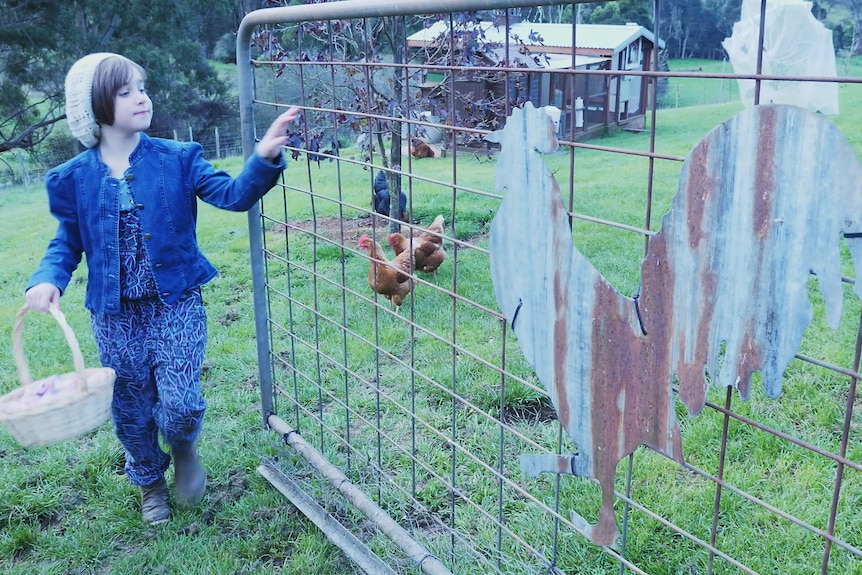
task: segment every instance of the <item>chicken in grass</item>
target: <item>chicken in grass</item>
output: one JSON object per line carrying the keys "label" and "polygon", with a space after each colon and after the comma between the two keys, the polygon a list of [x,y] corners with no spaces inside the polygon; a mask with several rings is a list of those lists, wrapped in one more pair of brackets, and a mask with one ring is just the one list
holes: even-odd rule
{"label": "chicken in grass", "polygon": [[405,298],[412,290],[414,286],[414,281],[412,277],[413,261],[408,252],[402,252],[390,261],[382,250],[380,244],[370,238],[367,234],[363,234],[358,241],[358,247],[366,251],[370,257],[368,279],[369,287],[379,295],[389,300],[395,307],[397,313]]}
{"label": "chicken in grass", "polygon": [[[374,212],[390,217],[390,192],[386,172],[379,171],[374,181],[372,191],[372,205]],[[401,221],[406,221],[407,198],[403,191],[399,191],[399,214],[398,216]]]}
{"label": "chicken in grass", "polygon": [[[442,244],[443,224],[443,215],[438,215],[427,230],[412,239],[412,243],[415,269],[421,273],[435,273],[445,259],[446,254]],[[387,235],[387,240],[397,256],[403,253],[410,247],[411,241],[398,232]]]}

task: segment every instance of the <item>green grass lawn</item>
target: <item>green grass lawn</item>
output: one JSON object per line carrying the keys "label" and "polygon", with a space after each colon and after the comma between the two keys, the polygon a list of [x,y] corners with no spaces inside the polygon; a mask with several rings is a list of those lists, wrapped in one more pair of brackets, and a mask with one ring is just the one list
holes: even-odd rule
{"label": "green grass lawn", "polygon": [[[203,385],[210,406],[200,447],[212,482],[201,506],[177,511],[171,523],[153,528],[140,524],[138,495],[122,474],[123,454],[108,424],[86,437],[49,447],[22,450],[5,432],[0,437],[0,570],[14,575],[132,573],[283,574],[352,573],[355,569],[327,539],[255,471],[262,457],[283,456],[278,436],[262,430],[245,215],[201,208],[198,235],[203,250],[222,273],[203,290],[209,318],[209,345]],[[474,304],[496,309],[484,247],[498,198],[475,190],[492,191],[495,163],[482,154],[457,155],[458,186],[435,184],[452,180],[452,159],[414,163],[410,195],[413,217],[424,225],[441,212],[463,249],[448,245],[451,260],[430,283],[457,292],[466,301],[455,303],[443,292],[426,285],[402,312],[418,322],[414,331],[344,288],[370,299],[366,282],[368,265],[355,248],[355,231],[366,221],[372,172],[353,164],[290,162],[284,196],[274,192],[265,201],[267,249],[305,267],[290,268],[269,257],[271,289],[292,290],[295,297],[316,307],[291,310],[281,298],[272,298],[270,314],[326,355],[347,362],[359,381],[376,381],[389,399],[413,406],[422,421],[445,430],[456,415],[458,442],[490,466],[500,454],[500,434],[471,408],[497,414],[501,398],[508,409],[525,412],[541,404],[543,394],[511,337],[506,346],[508,372],[515,375],[503,391],[489,362],[500,361],[499,322]],[[638,287],[644,237],[591,222],[599,218],[643,229],[650,162],[645,158],[578,149],[571,169],[567,152],[545,158],[564,191],[573,177],[574,237],[578,247],[619,291],[630,296]],[[835,467],[828,460],[732,422],[727,457],[727,481],[822,529],[831,494]],[[55,228],[43,190],[0,190],[0,374],[0,393],[18,385],[9,345],[13,318],[23,302],[22,291]],[[841,428],[847,379],[796,361],[787,372],[784,394],[768,401],[755,381],[750,402],[734,402],[736,412],[833,451]],[[822,552],[822,543],[736,496],[724,494],[718,547],[764,573],[809,574]],[[632,497],[700,538],[708,539],[715,486],[650,451],[638,450],[633,468]],[[503,505],[507,528],[548,545],[559,536],[559,567],[570,573],[616,573],[619,565],[568,529],[555,533],[553,523],[515,492],[505,491]],[[322,439],[312,422],[341,423],[345,412],[336,400],[345,384],[344,372],[309,349],[297,350],[298,368],[319,382],[294,390],[285,365],[276,368],[288,419],[291,396],[309,411],[300,417],[309,440]],[[647,573],[705,573],[704,551],[636,512],[626,555]],[[658,112],[655,152],[683,158],[706,133],[742,108],[729,98],[725,102]],[[828,330],[814,289],[816,316],[800,351],[842,365],[851,365],[860,305],[848,289],[840,331]],[[25,326],[25,349],[34,376],[71,369],[65,342],[50,317],[33,314]],[[685,454],[691,464],[715,473],[722,420],[716,411],[689,417],[679,409]],[[63,308],[90,365],[97,361],[83,300],[86,270],[81,268],[63,298]],[[848,473],[840,506],[838,536],[860,545],[862,480]],[[459,487],[479,506],[496,513],[496,484],[489,484],[479,461],[461,460]],[[833,119],[862,157],[862,95],[858,86],[841,86],[842,114]],[[652,229],[656,230],[677,188],[678,160],[655,160]],[[563,515],[570,506],[587,515],[598,508],[598,490],[592,483],[565,476],[559,486]],[[425,509],[446,514],[451,501],[440,480],[421,470],[414,496]],[[496,544],[494,525],[474,509],[460,510],[452,522],[468,537]],[[432,430],[423,429],[417,455],[430,470],[445,469],[452,456]],[[351,223],[338,239],[284,233],[280,220],[296,225],[306,221]],[[512,424],[534,443],[554,450],[559,435],[555,424],[523,418]],[[409,454],[398,444],[381,455],[384,467],[404,472],[393,481],[411,487]],[[590,143],[641,152],[650,149],[647,134],[623,133]],[[382,412],[380,423],[396,442],[410,436],[410,422],[394,410]],[[556,478],[545,476],[522,484],[534,496],[553,507],[557,488]],[[522,440],[508,440],[503,447],[503,470],[517,481],[517,455],[532,448]],[[351,409],[372,414],[379,395],[357,384]],[[830,573],[862,573],[859,561],[836,550]],[[858,408],[853,421],[850,460],[862,460],[862,421]],[[374,446],[374,430],[354,422],[354,443]],[[290,337],[274,329],[273,353],[288,355]],[[327,455],[340,464],[346,460],[346,449],[322,442]],[[427,544],[445,549],[450,540],[428,529]],[[507,535],[504,545],[517,561],[530,562]],[[218,164],[235,173],[242,163],[236,157]],[[679,89],[681,101],[695,101],[686,91],[703,92],[699,86]],[[349,337],[325,317],[344,322],[355,332]],[[451,402],[453,371],[457,394],[471,409]],[[378,534],[370,543],[384,555],[388,547]],[[460,350],[456,361],[449,341],[455,332]],[[709,400],[723,404],[723,390],[712,390]],[[385,491],[380,498],[397,504],[398,496]],[[724,563],[717,572],[736,573]]]}
{"label": "green grass lawn", "polygon": [[[207,574],[351,572],[346,559],[328,540],[256,472],[262,456],[273,455],[272,436],[263,433],[251,318],[246,216],[205,208],[201,212],[199,234],[206,249],[223,273],[204,290],[209,320],[209,348],[203,385],[210,405],[200,448],[211,478],[207,496],[199,507],[176,511],[172,522],[154,529],[141,524],[139,495],[122,473],[123,453],[108,423],[91,435],[55,446],[21,449],[6,432],[0,434],[0,572],[19,575],[88,573]],[[4,220],[0,251],[4,263],[0,278],[0,366],[3,393],[18,385],[9,345],[13,318],[23,302],[22,291],[55,228],[43,189],[28,193],[17,188],[0,192],[0,211]],[[49,316],[29,314],[22,342],[34,377],[72,370],[70,354],[59,329]],[[62,302],[64,312],[80,343],[87,365],[97,366],[97,356],[83,304],[85,269],[79,269]]]}

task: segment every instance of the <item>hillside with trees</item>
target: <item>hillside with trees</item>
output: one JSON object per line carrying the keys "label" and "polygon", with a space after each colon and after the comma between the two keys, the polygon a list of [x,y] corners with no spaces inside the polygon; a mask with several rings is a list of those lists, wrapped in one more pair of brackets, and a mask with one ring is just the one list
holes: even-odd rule
{"label": "hillside with trees", "polygon": [[2,0],[0,6],[0,152],[17,149],[33,152],[50,135],[57,122],[63,118],[63,85],[66,72],[74,61],[89,53],[103,51],[120,53],[140,63],[148,73],[147,85],[158,107],[153,122],[153,131],[167,130],[180,125],[192,125],[201,132],[235,114],[236,105],[227,88],[209,63],[224,35],[232,37],[246,11],[243,4],[232,0],[166,1],[128,3],[114,0],[79,0],[75,2],[55,2],[44,0]]}
{"label": "hillside with trees", "polygon": [[[36,153],[63,117],[63,80],[70,65],[81,56],[96,51],[119,52],[141,63],[148,73],[148,86],[157,106],[151,131],[161,133],[187,126],[199,135],[236,117],[236,100],[230,87],[221,79],[211,64],[211,60],[232,61],[234,34],[244,14],[255,9],[294,4],[321,3],[328,0],[301,0],[252,2],[248,0],[157,1],[131,4],[113,0],[81,0],[65,4],[43,0],[0,0],[0,153],[16,149]],[[665,41],[665,59],[698,58],[722,60],[726,58],[720,42],[731,34],[732,26],[739,16],[741,0],[674,0],[660,5],[660,18],[654,19],[652,0],[621,0],[606,2],[512,9],[509,15],[531,22],[637,23],[653,30],[655,20],[659,21],[659,37]],[[812,13],[833,31],[835,50],[850,54],[859,54],[862,25],[862,0],[815,0]],[[362,33],[370,38],[377,57],[398,58],[397,40],[386,33],[395,27],[370,23]],[[340,33],[345,57],[357,56],[357,47],[366,40],[346,35],[356,31],[346,27]],[[310,23],[305,32],[313,36],[315,23]]]}

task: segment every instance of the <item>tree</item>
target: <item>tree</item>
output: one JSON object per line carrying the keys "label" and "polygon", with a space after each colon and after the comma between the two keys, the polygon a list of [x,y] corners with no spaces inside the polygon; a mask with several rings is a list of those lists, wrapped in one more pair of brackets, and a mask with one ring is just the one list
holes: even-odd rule
{"label": "tree", "polygon": [[852,28],[852,32],[846,32],[842,29],[842,34],[843,44],[847,45],[851,53],[855,55],[862,54],[862,21],[862,0],[826,0],[823,4],[832,9],[846,10],[850,16],[850,23]]}
{"label": "tree", "polygon": [[618,24],[635,23],[650,29],[652,28],[653,19],[652,14],[652,2],[649,0],[616,0],[618,1],[599,4],[594,7],[590,17],[590,22],[594,24]]}
{"label": "tree", "polygon": [[[664,41],[668,56],[672,58],[710,58],[723,57],[722,40],[731,35],[733,24],[739,19],[741,0],[672,0],[661,3],[658,21],[659,27],[659,38]],[[579,4],[581,21],[593,23],[622,24],[633,22],[654,31],[653,0],[620,0],[615,2]]]}
{"label": "tree", "polygon": [[740,9],[740,0],[675,0],[662,6],[659,33],[661,38],[665,40],[665,48],[669,58],[714,58],[723,56],[722,40],[731,34],[733,24],[739,19]]}
{"label": "tree", "polygon": [[702,7],[709,19],[705,21],[710,23],[709,27],[714,29],[721,39],[732,36],[733,25],[740,20],[742,0],[702,0]]}
{"label": "tree", "polygon": [[[39,54],[51,55],[57,52],[61,34],[62,25],[66,20],[62,8],[49,1],[30,0],[16,3],[6,2],[0,3],[0,96],[0,152],[16,148],[30,149],[44,138],[56,120],[58,103],[57,95],[62,91],[63,72],[52,57],[39,58]],[[36,77],[40,86],[38,90],[30,87],[37,83]]]}
{"label": "tree", "polygon": [[[518,91],[518,74],[486,69],[502,66],[503,42],[490,40],[478,23],[493,22],[496,28],[528,18],[572,18],[571,11],[546,9],[468,12],[458,14],[405,17],[376,17],[363,20],[329,20],[257,30],[253,41],[259,57],[276,61],[303,61],[308,65],[281,67],[275,73],[283,81],[283,93],[297,101],[304,96],[306,105],[321,109],[306,132],[292,134],[294,143],[305,148],[313,160],[321,148],[335,144],[339,133],[345,130],[362,138],[366,161],[372,161],[378,153],[383,167],[390,168],[389,189],[392,198],[398,198],[401,190],[402,136],[407,120],[420,120],[419,112],[438,117],[440,122],[466,128],[496,129],[508,106],[521,104],[524,91]],[[541,37],[513,39],[509,65],[526,67],[525,59],[538,58],[522,48],[524,44],[541,44]],[[407,48],[406,36],[435,25],[425,46]],[[477,134],[464,131],[452,135],[454,145],[487,145]],[[397,202],[390,202],[391,231],[399,230]],[[411,124],[410,138],[423,137],[424,126]],[[402,67],[374,67],[383,61],[406,65]],[[354,63],[334,67],[327,64],[334,61]],[[418,64],[439,66],[439,70],[420,68]],[[308,3],[323,3],[328,0],[308,0]]]}
{"label": "tree", "polygon": [[227,88],[205,59],[219,37],[236,25],[231,17],[236,3],[227,0],[175,1],[160,0],[132,3],[96,0],[79,0],[75,2],[55,2],[44,0],[0,0],[0,122],[0,152],[18,148],[32,152],[49,136],[58,122],[63,119],[63,88],[65,73],[74,61],[87,53],[105,51],[121,53],[140,63],[148,73],[148,87],[155,101],[154,131],[167,130],[178,125],[192,125],[199,130],[210,128],[234,113]]}

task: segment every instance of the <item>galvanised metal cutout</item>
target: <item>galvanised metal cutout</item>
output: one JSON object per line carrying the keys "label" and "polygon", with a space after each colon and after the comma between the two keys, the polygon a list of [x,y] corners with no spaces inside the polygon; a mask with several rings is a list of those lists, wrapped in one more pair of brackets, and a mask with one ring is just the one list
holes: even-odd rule
{"label": "galvanised metal cutout", "polygon": [[[846,139],[827,118],[787,104],[750,107],[711,131],[685,159],[670,212],[664,216],[660,232],[650,238],[641,269],[641,288],[638,300],[619,294],[574,246],[567,211],[555,180],[538,152],[552,152],[558,148],[552,125],[545,112],[530,105],[514,110],[503,129],[487,137],[500,144],[496,188],[505,196],[491,225],[490,250],[491,273],[497,301],[513,328],[523,352],[547,390],[559,420],[579,450],[574,455],[522,454],[521,473],[568,473],[595,479],[602,488],[602,505],[595,526],[572,510],[573,521],[597,545],[613,545],[618,534],[613,506],[615,469],[619,461],[643,444],[682,464],[680,434],[671,386],[678,379],[678,397],[692,415],[704,408],[708,383],[735,387],[746,400],[753,371],[760,371],[766,395],[775,399],[781,392],[783,374],[813,316],[807,284],[812,273],[817,277],[831,328],[838,328],[842,305],[840,246],[842,233],[850,249],[857,277],[862,266],[862,166]],[[862,282],[855,283],[856,296],[862,296]]]}

